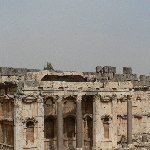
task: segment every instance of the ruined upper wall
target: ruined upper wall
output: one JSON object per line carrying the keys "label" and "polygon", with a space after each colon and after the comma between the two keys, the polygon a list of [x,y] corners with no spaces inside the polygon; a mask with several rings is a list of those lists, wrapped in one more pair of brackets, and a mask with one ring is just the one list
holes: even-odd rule
{"label": "ruined upper wall", "polygon": [[40,70],[34,69],[20,68],[5,67],[0,67],[0,75],[3,76],[20,76],[24,75],[28,72],[37,72]]}
{"label": "ruined upper wall", "polygon": [[121,74],[117,74],[116,71],[116,67],[108,66],[100,67],[102,66],[98,66],[96,67],[96,71],[95,75],[97,80],[101,82],[109,82],[107,81],[120,82],[131,81],[133,83],[134,87],[137,86],[150,86],[150,76],[142,75],[141,74],[138,78],[137,74],[132,73],[132,68],[130,67],[123,67],[123,73]]}
{"label": "ruined upper wall", "polygon": [[96,68],[96,72],[75,72],[71,71],[67,72],[61,71],[51,71],[45,70],[41,71],[35,70],[27,70],[28,73],[26,75],[25,80],[46,81],[57,81],[76,82],[95,82],[95,81],[104,83],[105,82],[125,82],[130,81],[133,83],[134,87],[139,86],[146,86],[150,87],[150,76],[142,75],[141,74],[138,78],[138,75],[133,73],[131,67],[123,67],[123,73],[121,74],[116,73],[116,67],[108,66],[100,67],[102,66],[97,66]]}
{"label": "ruined upper wall", "polygon": [[102,66],[97,66],[96,69],[96,76],[97,80],[102,81],[100,82],[111,81],[119,82],[130,81],[138,81],[138,79],[137,75],[132,73],[132,68],[130,67],[123,67],[123,73],[121,74],[117,74],[116,71],[116,67],[107,66],[101,67]]}
{"label": "ruined upper wall", "polygon": [[97,66],[95,72],[75,72],[71,71],[69,72],[57,71],[53,71],[43,70],[43,71],[35,69],[19,68],[4,67],[0,67],[0,75],[2,80],[10,80],[10,76],[14,77],[16,78],[12,79],[13,81],[18,80],[20,80],[20,79],[17,78],[21,76],[23,77],[21,80],[39,81],[57,81],[76,82],[103,82],[101,83],[110,82],[123,82],[130,81],[133,83],[134,87],[145,86],[150,87],[150,76],[142,75],[141,74],[138,78],[137,74],[133,74],[132,72],[132,68],[130,67],[123,67],[123,73],[121,74],[117,74],[116,71],[116,67],[108,66],[100,67],[102,66]]}

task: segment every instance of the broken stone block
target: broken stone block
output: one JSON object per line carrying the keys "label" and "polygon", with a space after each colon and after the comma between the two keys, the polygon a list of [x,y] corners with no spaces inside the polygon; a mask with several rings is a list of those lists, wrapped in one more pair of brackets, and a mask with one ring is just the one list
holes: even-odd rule
{"label": "broken stone block", "polygon": [[123,67],[123,74],[132,74],[132,68],[130,67]]}

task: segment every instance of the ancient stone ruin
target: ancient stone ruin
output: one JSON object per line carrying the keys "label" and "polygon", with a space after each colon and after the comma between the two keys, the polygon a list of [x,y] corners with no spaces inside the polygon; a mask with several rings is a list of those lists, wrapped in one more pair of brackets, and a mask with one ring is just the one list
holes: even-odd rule
{"label": "ancient stone ruin", "polygon": [[95,72],[72,72],[50,71],[46,70],[42,71],[38,70],[9,68],[1,67],[0,70],[0,150],[102,150],[137,149],[150,149],[150,76],[146,76],[144,75],[138,76],[132,73],[132,69],[128,67],[123,67],[123,74],[116,74],[116,67],[104,66],[106,67],[97,66]]}

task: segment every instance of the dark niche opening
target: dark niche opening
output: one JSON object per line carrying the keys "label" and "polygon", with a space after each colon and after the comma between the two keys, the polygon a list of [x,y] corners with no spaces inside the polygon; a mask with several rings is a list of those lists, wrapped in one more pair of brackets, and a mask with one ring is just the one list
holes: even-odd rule
{"label": "dark niche opening", "polygon": [[50,139],[54,138],[54,131],[55,123],[55,119],[53,117],[49,117],[45,119],[44,124],[44,135],[46,139]]}
{"label": "dark niche opening", "polygon": [[28,145],[28,141],[30,141],[32,144],[34,141],[34,122],[32,121],[28,121],[26,124],[26,141]]}
{"label": "dark niche opening", "polygon": [[80,75],[65,75],[61,76],[55,75],[46,75],[40,80],[43,81],[58,81],[73,82],[87,82],[87,80],[83,77]]}
{"label": "dark niche opening", "polygon": [[64,121],[64,125],[65,123],[64,127],[64,131],[67,138],[71,138],[75,137],[75,118],[73,116],[69,116],[65,118]]}

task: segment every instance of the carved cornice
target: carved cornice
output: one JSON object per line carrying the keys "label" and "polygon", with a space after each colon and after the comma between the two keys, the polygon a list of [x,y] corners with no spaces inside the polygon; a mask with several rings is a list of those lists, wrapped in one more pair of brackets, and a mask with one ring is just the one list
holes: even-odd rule
{"label": "carved cornice", "polygon": [[104,95],[100,97],[101,102],[111,102],[112,101],[112,97],[109,95]]}
{"label": "carved cornice", "polygon": [[36,102],[38,97],[33,95],[26,95],[22,97],[22,102],[27,103],[32,103]]}
{"label": "carved cornice", "polygon": [[64,95],[63,98],[66,99],[70,98],[75,99],[76,99],[76,96],[74,95]]}

